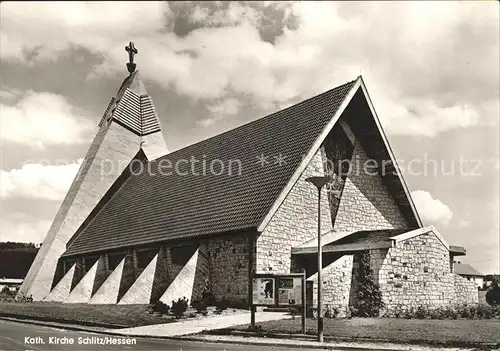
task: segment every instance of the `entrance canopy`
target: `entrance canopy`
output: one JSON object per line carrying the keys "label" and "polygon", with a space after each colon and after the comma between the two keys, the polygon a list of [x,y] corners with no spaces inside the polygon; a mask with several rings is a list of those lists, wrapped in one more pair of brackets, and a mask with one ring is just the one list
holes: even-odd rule
{"label": "entrance canopy", "polygon": [[[465,255],[465,248],[458,246],[450,246],[433,226],[429,227],[414,229],[393,229],[371,230],[366,230],[347,232],[341,232],[331,231],[322,235],[322,252],[327,253],[345,253],[388,248],[394,247],[397,242],[403,241],[429,232],[433,232],[453,256]],[[299,255],[315,254],[318,252],[317,247],[317,239],[315,238],[292,248],[292,254]]]}

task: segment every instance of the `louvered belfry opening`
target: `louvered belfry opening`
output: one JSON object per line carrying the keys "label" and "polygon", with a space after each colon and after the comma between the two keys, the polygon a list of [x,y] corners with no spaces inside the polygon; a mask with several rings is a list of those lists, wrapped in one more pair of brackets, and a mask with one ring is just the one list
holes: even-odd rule
{"label": "louvered belfry opening", "polygon": [[118,102],[113,114],[113,119],[121,125],[138,135],[143,136],[160,131],[161,128],[152,99],[147,93],[142,83],[137,79],[132,83],[136,83],[129,88],[127,88]]}

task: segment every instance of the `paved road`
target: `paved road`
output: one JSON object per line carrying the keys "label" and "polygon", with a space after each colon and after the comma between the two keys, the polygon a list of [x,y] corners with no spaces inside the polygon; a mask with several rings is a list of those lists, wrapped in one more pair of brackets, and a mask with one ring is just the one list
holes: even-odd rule
{"label": "paved road", "polygon": [[[134,338],[118,337],[96,333],[72,331],[57,328],[0,320],[0,350],[63,350],[67,351],[74,350],[144,350],[193,351],[197,350],[210,351],[267,351],[280,350],[303,351],[307,349],[299,348],[253,345],[248,345],[204,343],[198,342],[163,339]],[[131,343],[122,345],[112,344],[104,345],[98,343],[104,340],[126,343],[127,341]],[[73,345],[66,343],[71,340],[75,341]],[[353,348],[349,350],[366,350],[365,348],[360,349]]]}
{"label": "paved road", "polygon": [[[29,324],[12,322],[11,321],[0,321],[0,350],[92,350],[180,350],[184,351],[199,350],[246,350],[251,349],[247,346],[243,345],[221,345],[206,343],[187,342],[174,340],[139,338],[124,338],[94,333],[73,331]],[[102,340],[112,340],[126,342],[135,342],[135,344],[123,345],[108,345],[96,344]],[[55,344],[52,342],[67,342],[74,339],[74,344]],[[273,348],[268,348],[258,347],[258,349],[269,351]],[[83,344],[78,344],[80,339]]]}

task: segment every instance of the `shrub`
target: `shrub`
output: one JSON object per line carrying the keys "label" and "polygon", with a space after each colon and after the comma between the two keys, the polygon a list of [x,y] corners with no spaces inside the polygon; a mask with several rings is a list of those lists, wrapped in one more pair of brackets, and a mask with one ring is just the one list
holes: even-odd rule
{"label": "shrub", "polygon": [[325,314],[325,318],[333,318],[333,319],[337,318],[337,317],[340,312],[338,308],[328,305]]}
{"label": "shrub", "polygon": [[359,282],[357,295],[358,299],[355,304],[356,316],[365,317],[375,317],[379,315],[381,309],[384,305],[379,285],[375,282],[373,270],[370,265],[370,252],[365,250],[361,255],[359,271]]}
{"label": "shrub", "polygon": [[171,313],[172,312],[176,318],[179,318],[183,316],[187,309],[189,300],[184,297],[182,299],[180,298],[176,301],[172,301]]}
{"label": "shrub", "polygon": [[459,318],[474,319],[483,319],[500,318],[500,306],[474,305],[468,305],[464,304],[459,306],[453,307],[452,306],[438,307],[433,309],[427,306],[420,306],[416,309],[412,308],[404,311],[401,306],[396,306],[393,313],[395,318],[418,319],[437,319],[441,320],[446,319],[455,319]]}
{"label": "shrub", "polygon": [[414,308],[413,307],[409,309],[404,312],[404,318],[407,319],[414,319],[415,317],[416,312]]}
{"label": "shrub", "polygon": [[227,309],[229,305],[228,301],[223,298],[222,299],[218,301],[215,303],[216,307],[215,313],[217,314],[221,314],[223,311]]}
{"label": "shrub", "polygon": [[400,305],[399,305],[395,307],[394,312],[394,317],[396,318],[400,318],[404,317],[404,312],[401,307]]}
{"label": "shrub", "polygon": [[491,306],[495,306],[500,305],[500,279],[499,277],[495,277],[492,283],[486,293],[486,299],[487,303]]}
{"label": "shrub", "polygon": [[196,309],[196,312],[201,314],[205,316],[208,314],[207,307],[208,307],[206,301],[206,300],[202,299],[198,299],[192,302],[192,306]]}
{"label": "shrub", "polygon": [[152,311],[155,312],[163,314],[168,314],[170,310],[170,306],[159,300],[155,302],[155,303],[150,305]]}
{"label": "shrub", "polygon": [[445,318],[452,319],[457,319],[458,317],[458,312],[455,308],[451,306],[447,306],[445,309]]}
{"label": "shrub", "polygon": [[429,311],[423,306],[418,306],[418,308],[416,309],[414,317],[418,319],[427,319],[425,318],[429,315]]}
{"label": "shrub", "polygon": [[428,315],[429,315],[431,319],[437,319],[442,320],[447,318],[447,309],[442,307],[438,307],[434,309],[428,311]]}
{"label": "shrub", "polygon": [[20,295],[16,297],[15,301],[23,303],[29,303],[33,302],[33,299],[31,294],[27,296],[24,295]]}
{"label": "shrub", "polygon": [[475,312],[475,318],[480,319],[490,319],[495,317],[496,312],[493,306],[478,305]]}

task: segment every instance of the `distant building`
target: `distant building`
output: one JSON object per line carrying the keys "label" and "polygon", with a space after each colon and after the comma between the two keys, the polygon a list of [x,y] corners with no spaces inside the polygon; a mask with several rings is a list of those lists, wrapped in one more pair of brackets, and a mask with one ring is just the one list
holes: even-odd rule
{"label": "distant building", "polygon": [[454,272],[470,281],[474,282],[479,288],[483,288],[484,282],[485,275],[481,273],[474,268],[472,266],[468,264],[464,264],[460,262],[454,262]]}
{"label": "distant building", "polygon": [[21,285],[24,279],[1,278],[0,279],[0,291],[1,291],[5,288],[3,287],[8,287],[10,291],[17,291]]}

